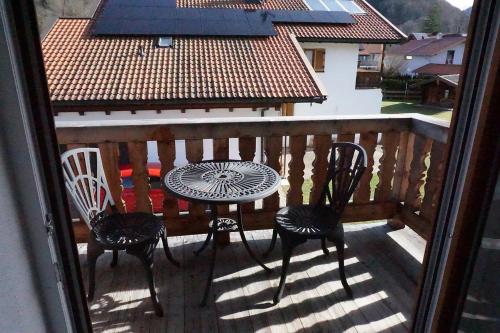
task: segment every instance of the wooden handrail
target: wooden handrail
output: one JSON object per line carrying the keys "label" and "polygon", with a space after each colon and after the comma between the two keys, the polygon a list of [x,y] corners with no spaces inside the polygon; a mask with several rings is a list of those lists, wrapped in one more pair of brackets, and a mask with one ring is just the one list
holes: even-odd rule
{"label": "wooden handrail", "polygon": [[[118,166],[117,143],[126,143],[133,170],[132,176],[136,201],[136,210],[151,211],[146,163],[147,141],[157,141],[162,176],[172,168],[175,157],[175,140],[186,140],[186,156],[189,161],[197,161],[203,159],[203,148],[202,139],[213,139],[213,156],[227,157],[229,150],[229,138],[237,138],[241,159],[252,159],[256,153],[256,142],[262,138],[267,163],[279,172],[283,166],[281,160],[284,138],[288,138],[291,159],[288,165],[289,190],[281,200],[291,204],[299,204],[307,199],[314,201],[323,182],[331,140],[359,142],[366,148],[369,156],[368,169],[352,199],[343,222],[396,218],[411,227],[424,237],[428,237],[436,211],[436,203],[442,180],[443,149],[447,139],[448,123],[430,117],[412,114],[402,115],[303,117],[229,118],[151,120],[62,121],[56,121],[57,136],[60,144],[67,149],[75,146],[98,145],[106,162],[105,169],[111,179],[113,198],[121,203],[122,188],[117,174]],[[202,205],[190,205],[189,212],[179,212],[176,199],[166,193],[163,214],[170,234],[204,233],[206,229],[207,218]],[[264,200],[261,210],[250,204],[243,207],[249,229],[273,227],[274,214],[280,205],[280,198],[277,194]],[[311,180],[305,179],[303,158],[308,146],[308,137],[312,137],[312,148],[315,156]],[[78,240],[85,240],[87,231],[81,226],[76,226]],[[302,189],[305,181],[312,183],[311,192],[306,194]],[[227,215],[233,214],[227,206],[221,210]],[[373,176],[379,179],[378,185],[372,186]],[[123,210],[129,209],[124,203]]]}

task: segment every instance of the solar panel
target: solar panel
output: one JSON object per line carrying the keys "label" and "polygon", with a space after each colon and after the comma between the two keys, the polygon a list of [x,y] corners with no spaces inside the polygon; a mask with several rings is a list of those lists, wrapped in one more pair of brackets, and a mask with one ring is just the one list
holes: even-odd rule
{"label": "solar panel", "polygon": [[175,0],[108,0],[95,21],[92,32],[96,35],[128,35],[137,36],[141,35],[160,36],[272,36],[277,34],[272,22],[283,23],[344,24],[356,22],[349,13],[342,11],[308,11],[274,10],[213,9],[209,8],[175,8]]}
{"label": "solar panel", "polygon": [[339,2],[349,13],[354,14],[366,14],[366,12],[352,0],[338,0]]}

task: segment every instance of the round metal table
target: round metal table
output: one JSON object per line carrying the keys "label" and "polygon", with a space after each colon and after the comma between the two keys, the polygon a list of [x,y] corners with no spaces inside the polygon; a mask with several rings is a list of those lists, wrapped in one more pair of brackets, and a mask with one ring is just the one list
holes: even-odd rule
{"label": "round metal table", "polygon": [[[280,176],[276,171],[265,165],[247,161],[229,160],[231,161],[207,161],[189,164],[185,166],[171,170],[165,177],[164,182],[167,190],[175,196],[186,200],[208,204],[211,212],[211,219],[206,240],[202,246],[194,253],[199,254],[209,243],[213,236],[212,253],[208,279],[201,305],[206,305],[212,282],[216,255],[216,247],[217,233],[223,231],[239,231],[243,243],[250,256],[267,271],[271,272],[255,255],[247,243],[242,222],[241,204],[250,202],[267,197],[277,191],[280,183]],[[237,219],[235,220],[225,217],[218,217],[217,205],[237,204]]]}

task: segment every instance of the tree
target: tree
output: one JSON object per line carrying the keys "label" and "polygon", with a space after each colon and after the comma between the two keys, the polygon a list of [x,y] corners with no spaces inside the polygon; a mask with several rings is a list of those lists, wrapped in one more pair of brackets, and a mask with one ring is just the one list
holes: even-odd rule
{"label": "tree", "polygon": [[428,15],[424,18],[423,24],[422,31],[427,33],[440,32],[442,27],[441,26],[441,8],[439,4],[435,3],[431,8]]}

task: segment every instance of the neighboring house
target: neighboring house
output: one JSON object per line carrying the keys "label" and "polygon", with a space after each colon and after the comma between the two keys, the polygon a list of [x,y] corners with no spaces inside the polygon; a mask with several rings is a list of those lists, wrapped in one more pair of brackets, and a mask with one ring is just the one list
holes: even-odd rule
{"label": "neighboring house", "polygon": [[356,81],[356,89],[376,88],[380,88],[381,80],[381,75],[383,56],[383,50],[384,48],[382,44],[359,44],[358,65]]}
{"label": "neighboring house", "polygon": [[380,70],[381,68],[383,49],[383,45],[379,44],[360,44],[359,48],[358,61],[358,69],[371,70]]}
{"label": "neighboring house", "polygon": [[453,106],[460,77],[457,73],[453,75],[439,75],[437,76],[419,83],[418,84],[422,92],[422,96],[421,103],[424,104],[450,108],[454,107]]}
{"label": "neighboring house", "polygon": [[423,66],[438,65],[440,66],[435,68],[443,71],[435,74],[458,74],[457,68],[459,68],[462,63],[463,54],[466,40],[466,36],[459,34],[439,34],[428,36],[425,34],[412,34],[407,42],[387,48],[384,60],[384,66],[388,72],[398,72],[402,75],[415,75],[420,73],[424,74],[425,68],[427,68]]}
{"label": "neighboring house", "polygon": [[[382,95],[380,89],[355,89],[359,44],[399,43],[405,36],[365,1],[271,0],[262,3],[249,0],[229,0],[224,2],[203,0],[165,0],[153,2],[157,8],[133,7],[127,1],[119,8],[112,8],[116,1],[102,1],[93,19],[59,19],[43,40],[43,49],[50,94],[57,120],[146,119],[224,117],[258,117],[287,115],[319,115],[379,113]],[[311,17],[330,20],[326,23],[311,22]]]}

